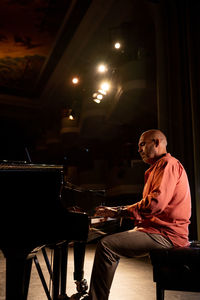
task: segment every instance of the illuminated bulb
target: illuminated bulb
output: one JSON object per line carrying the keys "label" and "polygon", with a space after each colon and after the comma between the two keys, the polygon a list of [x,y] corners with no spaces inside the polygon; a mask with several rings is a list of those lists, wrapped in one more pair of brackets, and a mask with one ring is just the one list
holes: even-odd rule
{"label": "illuminated bulb", "polygon": [[110,87],[109,83],[107,82],[103,82],[101,85],[101,89],[104,91],[108,91]]}
{"label": "illuminated bulb", "polygon": [[99,104],[99,103],[102,101],[98,99],[94,99],[94,103],[95,102]]}
{"label": "illuminated bulb", "polygon": [[103,99],[103,95],[99,94],[97,95],[97,99],[102,100]]}
{"label": "illuminated bulb", "polygon": [[93,96],[93,98],[96,98],[98,94],[96,93],[94,93]]}
{"label": "illuminated bulb", "polygon": [[74,119],[73,115],[69,115],[69,120],[74,120]]}
{"label": "illuminated bulb", "polygon": [[114,46],[116,49],[119,49],[121,46],[122,45],[118,42],[116,42]]}
{"label": "illuminated bulb", "polygon": [[98,66],[98,72],[103,73],[107,71],[107,69],[105,65],[102,64]]}
{"label": "illuminated bulb", "polygon": [[98,92],[104,95],[106,95],[107,94],[105,90],[99,89]]}
{"label": "illuminated bulb", "polygon": [[78,84],[79,83],[79,79],[76,77],[75,76],[72,80],[73,85],[74,84]]}

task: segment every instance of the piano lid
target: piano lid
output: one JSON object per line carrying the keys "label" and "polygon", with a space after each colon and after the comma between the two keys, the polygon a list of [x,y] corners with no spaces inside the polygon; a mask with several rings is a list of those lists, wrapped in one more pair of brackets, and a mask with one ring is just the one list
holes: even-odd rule
{"label": "piano lid", "polygon": [[0,151],[0,171],[5,170],[12,170],[21,171],[19,170],[26,171],[49,171],[51,170],[58,171],[56,170],[63,171],[63,166],[61,165],[49,164],[37,163],[33,163],[30,156],[29,149],[25,146],[21,144],[17,145],[12,145],[12,147],[8,147],[3,150],[7,149],[5,150],[7,151]]}
{"label": "piano lid", "polygon": [[14,161],[2,160],[4,161],[0,161],[0,171],[3,170],[12,170],[21,171],[19,170],[26,171],[35,171],[47,171],[56,170],[63,171],[63,167],[62,165],[44,164],[38,164],[28,163],[25,161]]}

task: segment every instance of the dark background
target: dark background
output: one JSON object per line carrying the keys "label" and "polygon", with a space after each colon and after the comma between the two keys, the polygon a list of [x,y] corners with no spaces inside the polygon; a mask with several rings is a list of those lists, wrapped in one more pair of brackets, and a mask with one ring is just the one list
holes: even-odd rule
{"label": "dark background", "polygon": [[[55,1],[51,0],[31,1],[26,0],[20,1],[3,0],[1,3],[0,34],[0,135],[1,143],[0,160],[27,160],[26,147],[34,163],[42,163],[65,164],[66,178],[79,185],[104,189],[121,187],[126,190],[132,185],[136,187],[143,184],[142,171],[137,150],[138,138],[143,131],[152,128],[159,128],[164,131],[168,138],[168,151],[182,162],[187,171],[191,187],[193,210],[191,229],[191,239],[199,238],[200,222],[199,208],[200,204],[200,152],[199,123],[200,107],[199,90],[200,52],[199,22],[200,4],[198,0],[160,0],[155,1],[141,0],[97,0]],[[93,94],[98,88],[98,84],[103,78],[96,71],[96,66],[101,62],[107,63],[108,69],[106,76],[113,87],[99,105],[93,101]],[[73,87],[71,80],[73,75],[78,75],[80,79],[79,85]],[[115,40],[121,40],[122,46],[119,51],[113,48]],[[69,113],[73,114],[74,120],[69,120]],[[139,163],[139,168],[133,168]]]}

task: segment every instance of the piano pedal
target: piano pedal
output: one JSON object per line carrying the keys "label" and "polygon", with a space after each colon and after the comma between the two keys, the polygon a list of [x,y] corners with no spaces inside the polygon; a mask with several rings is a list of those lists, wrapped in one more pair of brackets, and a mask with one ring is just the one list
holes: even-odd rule
{"label": "piano pedal", "polygon": [[76,283],[76,288],[78,292],[79,293],[83,295],[84,294],[85,294],[88,288],[87,280],[85,279],[80,280],[82,281],[78,281],[74,282]]}

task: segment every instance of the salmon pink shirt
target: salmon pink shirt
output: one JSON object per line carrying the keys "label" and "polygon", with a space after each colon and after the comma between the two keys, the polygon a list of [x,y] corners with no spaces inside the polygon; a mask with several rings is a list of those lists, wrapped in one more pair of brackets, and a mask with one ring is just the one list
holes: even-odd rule
{"label": "salmon pink shirt", "polygon": [[191,198],[189,185],[187,175],[182,164],[168,153],[167,154],[154,163],[145,173],[145,183],[143,191],[143,197],[141,201],[127,207],[127,212],[129,216],[135,219],[136,230],[139,230],[148,233],[158,233],[171,240],[174,246],[186,246],[189,244],[188,239],[188,227],[190,223],[191,209]]}

